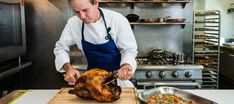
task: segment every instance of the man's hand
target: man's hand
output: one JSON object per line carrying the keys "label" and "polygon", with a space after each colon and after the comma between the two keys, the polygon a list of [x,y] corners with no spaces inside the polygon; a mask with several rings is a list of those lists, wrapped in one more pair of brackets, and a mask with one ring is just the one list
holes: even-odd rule
{"label": "man's hand", "polygon": [[72,68],[72,66],[68,63],[66,63],[66,65],[65,63],[63,67],[66,72],[65,77],[64,75],[64,80],[70,83],[75,83],[78,78],[80,75],[79,71]]}
{"label": "man's hand", "polygon": [[118,75],[121,80],[129,80],[133,75],[133,73],[131,65],[127,64],[123,64],[119,70],[118,71]]}

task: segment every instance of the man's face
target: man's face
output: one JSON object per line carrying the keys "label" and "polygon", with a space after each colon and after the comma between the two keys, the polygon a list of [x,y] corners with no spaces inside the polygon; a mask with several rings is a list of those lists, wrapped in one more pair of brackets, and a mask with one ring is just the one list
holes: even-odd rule
{"label": "man's face", "polygon": [[76,14],[81,20],[87,24],[89,24],[96,21],[98,17],[97,16],[99,15],[98,8],[98,3],[93,4],[88,0],[71,0],[71,5],[73,9]]}

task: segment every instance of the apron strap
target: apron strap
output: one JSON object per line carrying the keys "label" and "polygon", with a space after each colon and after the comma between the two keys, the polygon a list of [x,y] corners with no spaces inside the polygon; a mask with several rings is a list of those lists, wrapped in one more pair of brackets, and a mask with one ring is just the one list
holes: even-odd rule
{"label": "apron strap", "polygon": [[100,8],[98,8],[100,12],[101,17],[102,16],[104,23],[106,29],[107,35],[105,38],[107,41],[108,39],[112,40],[112,38],[109,32],[110,32],[111,28],[109,27],[107,28],[106,22],[104,14]]}
{"label": "apron strap", "polygon": [[84,40],[84,22],[82,22],[82,33],[81,31],[82,35],[82,40]]}
{"label": "apron strap", "polygon": [[[108,39],[112,40],[112,38],[109,32],[110,32],[111,28],[109,26],[107,29],[106,21],[104,15],[104,14],[100,8],[98,8],[100,12],[100,14],[103,19],[106,30],[107,36],[105,38],[107,41]],[[84,22],[82,22],[82,40],[84,40]]]}

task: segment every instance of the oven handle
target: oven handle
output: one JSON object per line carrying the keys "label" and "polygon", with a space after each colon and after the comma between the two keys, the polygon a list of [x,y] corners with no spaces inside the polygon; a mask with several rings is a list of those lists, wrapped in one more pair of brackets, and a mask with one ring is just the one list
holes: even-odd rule
{"label": "oven handle", "polygon": [[145,90],[147,86],[155,86],[153,87],[162,86],[185,86],[183,87],[190,86],[194,86],[198,88],[199,89],[203,88],[202,87],[199,83],[195,82],[187,83],[189,82],[181,83],[177,83],[163,82],[148,83],[146,82],[147,83],[143,82],[137,82],[138,86],[139,85],[145,86],[144,87]]}

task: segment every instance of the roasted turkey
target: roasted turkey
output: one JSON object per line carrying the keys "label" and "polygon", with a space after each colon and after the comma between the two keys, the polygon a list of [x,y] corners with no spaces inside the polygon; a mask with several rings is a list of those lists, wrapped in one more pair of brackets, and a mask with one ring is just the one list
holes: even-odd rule
{"label": "roasted turkey", "polygon": [[95,68],[87,71],[80,75],[80,77],[78,78],[76,83],[73,89],[69,91],[70,94],[74,94],[78,96],[83,98],[94,99],[100,102],[109,102],[118,100],[122,91],[120,87],[113,84],[114,83],[110,83],[103,85],[103,84],[114,79],[118,77],[117,74],[117,72],[106,72],[108,71],[101,69]]}

